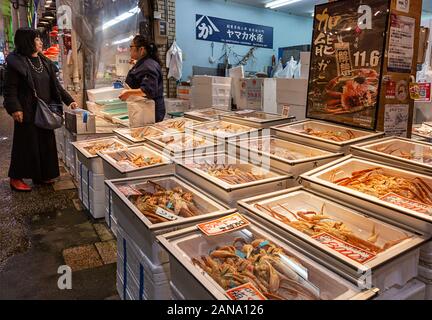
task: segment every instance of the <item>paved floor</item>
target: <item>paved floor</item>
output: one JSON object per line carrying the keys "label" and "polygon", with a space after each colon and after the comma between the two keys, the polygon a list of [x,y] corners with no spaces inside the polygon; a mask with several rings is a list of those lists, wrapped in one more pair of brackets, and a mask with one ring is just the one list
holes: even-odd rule
{"label": "paved floor", "polygon": [[[80,208],[76,188],[53,191],[53,186],[36,186],[31,193],[18,193],[10,190],[7,174],[13,130],[13,122],[2,107],[2,101],[0,96],[0,265],[0,299],[116,299],[116,243],[110,231],[106,228],[103,220],[96,220]],[[58,268],[67,264],[71,269],[71,290],[59,290],[58,282],[64,271]],[[65,184],[72,179],[66,169],[61,165],[60,184]]]}

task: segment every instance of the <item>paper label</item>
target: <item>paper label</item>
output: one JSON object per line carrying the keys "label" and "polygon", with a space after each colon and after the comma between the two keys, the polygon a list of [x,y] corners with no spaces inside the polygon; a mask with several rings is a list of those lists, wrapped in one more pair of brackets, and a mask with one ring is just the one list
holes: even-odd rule
{"label": "paper label", "polygon": [[392,72],[411,73],[411,69],[413,64],[414,48],[415,24],[415,19],[410,17],[392,14],[391,15],[391,22],[389,43],[388,62],[388,71]]}
{"label": "paper label", "polygon": [[267,300],[265,296],[251,283],[247,283],[240,286],[230,289],[226,291],[226,295],[232,300]]}
{"label": "paper label", "polygon": [[121,193],[127,197],[136,195],[138,196],[143,194],[138,190],[132,186],[126,185],[124,186],[119,186],[118,189]]}
{"label": "paper label", "polygon": [[248,220],[245,219],[240,213],[236,213],[229,215],[212,221],[199,224],[197,226],[205,235],[210,236],[218,235],[240,229],[250,224]]}
{"label": "paper label", "polygon": [[419,90],[418,92],[419,96],[417,100],[416,98],[416,101],[429,102],[431,101],[431,88],[432,84],[430,83],[418,83]]}
{"label": "paper label", "polygon": [[409,13],[410,5],[410,0],[397,0],[396,3],[396,10],[399,11],[407,13]]}
{"label": "paper label", "polygon": [[338,252],[350,259],[358,262],[362,264],[376,257],[376,255],[363,249],[348,243],[337,238],[327,233],[324,232],[319,234],[312,237],[319,242],[333,250]]}
{"label": "paper label", "polygon": [[288,105],[283,105],[282,108],[281,115],[284,117],[289,117],[290,110],[290,106]]}
{"label": "paper label", "polygon": [[385,83],[386,91],[385,89],[386,99],[395,99],[396,97],[396,82],[392,80],[390,80]]}
{"label": "paper label", "polygon": [[173,221],[178,219],[179,217],[175,215],[160,207],[157,207],[156,211],[154,212],[158,215],[169,220]]}
{"label": "paper label", "polygon": [[380,200],[381,200],[394,204],[401,207],[415,211],[421,213],[432,215],[432,207],[417,201],[403,197],[394,193],[389,193],[380,198]]}
{"label": "paper label", "polygon": [[401,104],[402,105],[397,104],[393,105],[389,104],[390,105],[385,105],[384,124],[384,131],[387,136],[400,136],[407,137],[408,126],[409,110],[409,105]]}

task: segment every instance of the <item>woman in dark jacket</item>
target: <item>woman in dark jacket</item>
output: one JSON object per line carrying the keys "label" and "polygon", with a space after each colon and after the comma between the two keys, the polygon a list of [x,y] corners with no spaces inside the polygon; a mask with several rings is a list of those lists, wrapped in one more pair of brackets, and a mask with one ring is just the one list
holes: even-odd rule
{"label": "woman in dark jacket", "polygon": [[126,78],[126,83],[131,89],[123,90],[119,98],[124,101],[132,95],[141,96],[145,96],[155,101],[155,121],[159,122],[163,120],[165,116],[165,107],[163,93],[163,77],[160,62],[158,55],[158,50],[156,45],[147,41],[144,36],[138,35],[134,37],[134,38],[130,47],[131,59],[138,60],[134,66],[129,72]]}
{"label": "woman in dark jacket", "polygon": [[41,53],[43,44],[36,30],[28,28],[21,28],[16,31],[15,38],[15,51],[6,58],[7,65],[4,92],[4,107],[14,120],[14,130],[13,143],[9,173],[11,189],[19,191],[31,191],[31,187],[22,180],[32,178],[34,183],[40,183],[49,184],[53,183],[53,179],[59,176],[59,169],[54,131],[39,128],[34,125],[35,112],[37,104],[35,94],[47,103],[64,103],[72,108],[78,107],[73,99],[60,85],[56,76],[56,66]]}

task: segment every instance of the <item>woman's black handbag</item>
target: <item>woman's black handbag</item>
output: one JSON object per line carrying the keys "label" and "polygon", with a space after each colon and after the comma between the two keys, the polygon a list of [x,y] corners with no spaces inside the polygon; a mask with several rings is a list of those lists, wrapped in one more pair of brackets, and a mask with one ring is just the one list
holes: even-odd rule
{"label": "woman's black handbag", "polygon": [[39,127],[39,128],[51,130],[59,128],[63,125],[64,121],[62,109],[62,104],[48,104],[37,96],[35,92],[37,101],[35,117],[35,123],[34,121],[35,126]]}

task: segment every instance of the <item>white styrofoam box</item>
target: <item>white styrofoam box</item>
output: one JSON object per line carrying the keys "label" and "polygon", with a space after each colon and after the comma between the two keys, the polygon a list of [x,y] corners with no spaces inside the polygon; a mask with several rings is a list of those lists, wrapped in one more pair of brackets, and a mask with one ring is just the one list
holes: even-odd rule
{"label": "white styrofoam box", "polygon": [[112,88],[114,87],[102,87],[104,88],[93,89],[87,90],[87,94],[90,102],[91,101],[92,102],[104,100],[111,100],[118,99],[118,97],[123,89],[124,88],[116,89]]}
{"label": "white styrofoam box", "polygon": [[396,284],[396,286],[402,287],[409,281],[414,278],[418,276],[418,263],[419,259],[420,249],[416,249],[404,254],[401,258],[400,258],[395,261],[390,261],[382,268],[375,270],[373,274],[374,282],[374,286],[378,288],[382,291],[386,291],[392,287]]}
{"label": "white styrofoam box", "polygon": [[426,285],[421,281],[417,279],[413,279],[407,283],[402,287],[398,287],[396,286],[378,295],[374,300],[422,300],[425,298],[426,290]]}
{"label": "white styrofoam box", "polygon": [[196,85],[192,86],[192,98],[197,97],[206,96],[210,95],[211,96],[226,96],[231,95],[231,84],[214,84],[212,85]]}
{"label": "white styrofoam box", "polygon": [[116,210],[112,199],[112,195],[110,189],[107,187],[105,187],[105,209],[106,207],[105,214],[105,220],[107,225],[111,230],[114,234],[116,236],[117,236],[118,222],[118,220],[115,213]]}
{"label": "white styrofoam box", "polygon": [[175,99],[170,98],[166,98],[164,99],[165,103],[165,108],[167,113],[170,112],[184,112],[189,110],[190,108],[190,104],[191,104],[189,100]]}
{"label": "white styrofoam box", "polygon": [[105,186],[104,182],[105,178],[103,174],[96,174],[91,171],[89,173],[89,186],[95,191],[103,191],[105,190]]}
{"label": "white styrofoam box", "polygon": [[109,213],[108,208],[105,212],[105,221],[107,226],[112,232],[117,239],[118,231],[118,222],[116,217],[111,214],[111,216]]}
{"label": "white styrofoam box", "polygon": [[279,103],[277,107],[277,114],[281,114],[282,112],[283,106],[285,105],[289,106],[289,116],[294,116],[296,117],[296,121],[298,121],[306,119],[306,106],[304,105],[295,105],[287,103]]}
{"label": "white styrofoam box", "polygon": [[192,101],[192,107],[195,108],[206,108],[213,107],[218,109],[227,110],[231,110],[231,96],[222,97],[213,97],[209,96],[209,97],[196,98],[194,97]]}
{"label": "white styrofoam box", "polygon": [[425,300],[432,300],[432,281],[428,281],[430,282],[425,283],[426,287],[425,292]]}
{"label": "white styrofoam box", "polygon": [[105,217],[106,207],[104,202],[98,202],[92,201],[90,198],[90,206],[89,210],[92,216],[97,219],[99,218],[103,218]]}
{"label": "white styrofoam box", "polygon": [[185,299],[182,293],[178,290],[174,284],[170,281],[170,286],[171,290],[172,300],[185,300]]}
{"label": "white styrofoam box", "polygon": [[428,241],[427,243],[423,245],[420,249],[420,259],[423,263],[432,265],[432,241]]}
{"label": "white styrofoam box", "polygon": [[308,84],[308,79],[279,79],[278,77],[276,84],[276,97],[277,103],[286,103],[296,105],[306,105]]}
{"label": "white styrofoam box", "polygon": [[178,85],[177,88],[176,92],[178,100],[179,99],[190,100],[192,92],[191,87],[192,86],[188,86]]}
{"label": "white styrofoam box", "polygon": [[432,281],[432,265],[428,265],[421,263],[420,263],[418,268],[419,268],[418,274],[420,278],[430,281]]}
{"label": "white styrofoam box", "polygon": [[193,86],[200,85],[222,84],[227,84],[231,85],[231,78],[229,77],[209,76],[204,76],[198,75],[200,76],[194,76],[192,80],[192,84]]}
{"label": "white styrofoam box", "polygon": [[[150,260],[145,255],[133,242],[120,225],[118,231],[117,244],[118,242],[118,261],[120,264],[117,269],[127,276],[135,281],[137,288],[142,288],[143,292],[148,299],[171,299],[171,292],[169,284],[170,271],[168,262],[159,266],[152,264]],[[137,291],[134,291],[135,295],[139,300],[139,295]],[[124,268],[125,260],[126,262],[126,274]],[[126,259],[124,258],[126,254]],[[128,283],[127,286],[129,288]]]}
{"label": "white styrofoam box", "polygon": [[310,64],[311,56],[311,52],[300,52],[300,63],[303,65],[308,65]]}
{"label": "white styrofoam box", "polygon": [[129,215],[124,215],[121,210],[116,210],[117,222],[120,229],[124,230],[130,243],[132,243],[143,252],[143,255],[147,257],[151,261],[154,266],[159,266],[164,264],[169,261],[169,257],[167,251],[157,242],[154,234],[149,230],[147,228],[136,216],[131,216],[134,219],[130,219]]}
{"label": "white styrofoam box", "polygon": [[309,64],[305,65],[302,64],[301,67],[300,74],[300,78],[303,79],[307,79],[309,78],[309,74],[310,66]]}

